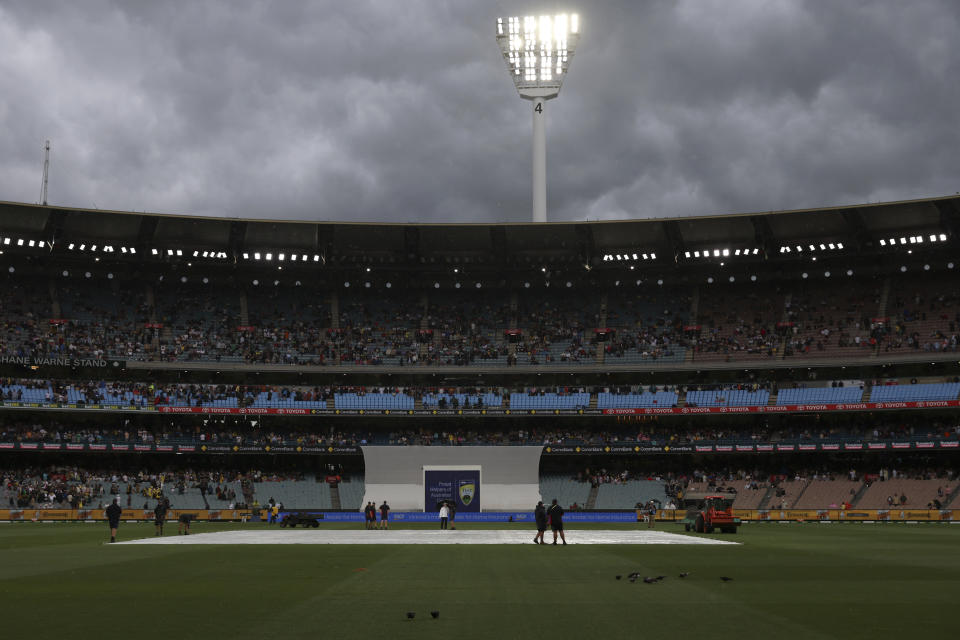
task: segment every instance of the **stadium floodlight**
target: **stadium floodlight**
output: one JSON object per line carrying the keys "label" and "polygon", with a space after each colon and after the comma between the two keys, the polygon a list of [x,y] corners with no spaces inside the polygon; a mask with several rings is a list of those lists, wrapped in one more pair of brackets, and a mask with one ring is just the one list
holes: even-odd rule
{"label": "stadium floodlight", "polygon": [[533,222],[546,222],[546,154],[545,149],[544,102],[557,97],[578,43],[580,31],[579,18],[577,14],[551,15],[497,18],[497,32],[496,39],[519,95],[532,103],[533,127]]}

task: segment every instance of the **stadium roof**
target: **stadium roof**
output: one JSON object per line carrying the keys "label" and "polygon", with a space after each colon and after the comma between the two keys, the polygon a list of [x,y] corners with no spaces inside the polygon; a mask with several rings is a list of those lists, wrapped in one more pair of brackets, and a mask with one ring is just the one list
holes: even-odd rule
{"label": "stadium roof", "polygon": [[960,195],[927,199],[802,210],[693,217],[591,222],[468,224],[315,222],[193,217],[162,214],[95,210],[0,201],[0,242],[8,243],[2,249],[14,249],[20,239],[43,246],[48,252],[87,251],[110,251],[115,259],[128,250],[140,260],[185,258],[206,251],[228,262],[254,261],[254,253],[277,260],[279,253],[324,264],[343,262],[378,262],[420,264],[460,262],[495,265],[516,262],[577,262],[594,268],[608,262],[636,261],[666,265],[704,257],[733,257],[738,250],[758,259],[791,258],[797,253],[812,252],[830,246],[859,255],[870,254],[889,245],[917,242],[955,243],[960,234]]}

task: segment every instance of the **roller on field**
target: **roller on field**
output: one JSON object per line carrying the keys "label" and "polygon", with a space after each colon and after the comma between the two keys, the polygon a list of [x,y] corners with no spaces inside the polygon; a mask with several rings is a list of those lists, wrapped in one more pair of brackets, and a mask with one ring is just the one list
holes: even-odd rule
{"label": "roller on field", "polygon": [[718,531],[725,533],[735,534],[741,524],[740,519],[733,516],[732,508],[733,498],[720,495],[709,495],[701,499],[696,499],[687,505],[687,511],[683,521],[686,531],[709,534]]}

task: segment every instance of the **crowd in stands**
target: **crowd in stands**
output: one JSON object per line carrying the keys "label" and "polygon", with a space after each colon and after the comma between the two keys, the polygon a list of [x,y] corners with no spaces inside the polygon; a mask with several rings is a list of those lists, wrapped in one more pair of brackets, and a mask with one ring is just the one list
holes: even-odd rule
{"label": "crowd in stands", "polygon": [[310,447],[384,445],[468,446],[473,445],[517,445],[540,446],[582,445],[643,445],[670,446],[716,443],[760,444],[765,443],[805,443],[855,441],[882,441],[917,438],[927,440],[960,438],[960,421],[943,416],[851,413],[834,415],[782,414],[748,422],[707,420],[690,417],[638,422],[566,423],[533,418],[520,424],[487,423],[484,427],[425,424],[415,427],[404,421],[388,421],[374,427],[367,423],[355,427],[349,417],[319,428],[294,418],[265,421],[262,416],[193,418],[169,421],[136,415],[120,417],[116,426],[105,426],[102,421],[72,421],[61,416],[42,421],[22,418],[13,414],[0,423],[0,442],[28,442],[94,444],[224,444],[259,447],[293,446]]}
{"label": "crowd in stands", "polygon": [[46,507],[102,508],[116,497],[127,507],[139,507],[142,500],[156,500],[162,495],[172,496],[183,495],[188,487],[199,489],[200,493],[220,502],[238,503],[235,491],[227,485],[243,478],[234,473],[196,472],[188,469],[161,473],[148,473],[141,471],[134,474],[87,469],[79,466],[65,466],[50,469],[31,468],[0,471],[2,486],[7,498],[4,508]]}
{"label": "crowd in stands", "polygon": [[78,465],[53,465],[41,467],[32,465],[16,467],[0,468],[0,508],[45,508],[102,509],[117,497],[122,507],[151,509],[161,497],[166,497],[176,508],[180,497],[189,491],[198,493],[206,508],[242,508],[259,505],[254,494],[253,483],[261,483],[305,480],[303,472],[288,470],[279,472],[254,469],[229,469],[203,470],[187,468],[165,469],[158,471],[93,469]]}
{"label": "crowd in stands", "polygon": [[[950,459],[919,454],[911,457],[853,458],[853,466],[840,459],[820,459],[820,463],[792,467],[790,462],[775,458],[757,458],[746,466],[731,466],[727,458],[700,459],[692,463],[689,459],[593,458],[583,467],[572,459],[551,459],[551,464],[570,465],[564,476],[572,483],[600,488],[611,484],[627,490],[634,483],[652,483],[663,488],[658,508],[679,508],[706,495],[718,494],[734,498],[734,508],[792,509],[797,508],[879,509],[898,508],[919,509],[960,508],[954,499],[960,490],[960,474]],[[185,494],[201,498],[205,508],[219,509],[257,507],[271,494],[270,483],[308,482],[312,484],[340,479],[343,469],[335,464],[327,470],[305,472],[294,465],[278,465],[273,469],[244,467],[221,468],[218,462],[174,459],[144,459],[147,467],[137,468],[139,461],[121,466],[115,459],[109,468],[76,462],[41,463],[30,458],[6,458],[0,464],[0,508],[55,508],[102,509],[116,497],[124,508],[149,509],[162,497],[169,499],[173,508],[185,508]],[[541,474],[556,475],[546,467]],[[194,463],[210,466],[192,467]]]}
{"label": "crowd in stands", "polygon": [[[806,280],[792,284],[726,283],[699,287],[695,299],[693,286],[570,295],[568,290],[532,291],[409,292],[345,289],[339,292],[280,286],[218,287],[191,282],[134,283],[115,278],[103,284],[81,278],[38,280],[5,273],[0,300],[0,351],[8,355],[174,361],[214,361],[280,364],[440,366],[595,363],[701,360],[748,361],[809,355],[863,357],[873,352],[956,351],[960,337],[960,286],[952,279],[892,278],[882,315],[884,281],[874,278]],[[599,344],[594,329],[613,328]]]}
{"label": "crowd in stands", "polygon": [[933,352],[956,352],[960,343],[960,288],[954,283],[940,283],[926,279],[906,279],[901,277],[892,280],[888,312],[889,316],[888,323],[892,328],[885,349],[894,352],[898,350]]}
{"label": "crowd in stands", "polygon": [[928,463],[932,460],[916,461],[913,465],[904,459],[900,468],[883,465],[864,471],[853,468],[830,467],[787,469],[772,461],[768,467],[730,468],[719,462],[713,469],[699,468],[680,471],[650,468],[640,461],[611,468],[610,462],[600,467],[585,467],[571,474],[569,478],[578,483],[588,483],[593,487],[601,487],[606,484],[625,485],[635,481],[662,483],[667,500],[659,508],[679,508],[691,500],[696,501],[707,495],[722,495],[733,499],[734,508],[757,509],[833,508],[850,509],[856,504],[859,508],[880,509],[904,507],[915,509],[940,509],[947,505],[956,508],[951,502],[955,494],[960,491],[960,475],[955,467]]}
{"label": "crowd in stands", "polygon": [[755,378],[747,382],[679,385],[553,386],[504,386],[459,387],[356,385],[256,385],[114,381],[82,381],[0,378],[0,400],[41,405],[99,405],[139,407],[265,408],[346,409],[564,409],[657,407],[662,408],[709,406],[764,406],[769,404],[856,403],[863,401],[914,400],[958,400],[960,387],[955,376],[922,382],[915,379],[838,380],[820,383],[791,382],[781,383]]}

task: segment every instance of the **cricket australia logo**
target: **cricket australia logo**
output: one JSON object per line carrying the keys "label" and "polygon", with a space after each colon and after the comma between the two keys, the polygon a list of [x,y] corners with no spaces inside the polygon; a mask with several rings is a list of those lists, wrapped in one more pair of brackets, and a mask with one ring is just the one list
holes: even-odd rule
{"label": "cricket australia logo", "polygon": [[471,483],[467,484],[464,484],[459,487],[459,494],[461,502],[465,505],[469,505],[472,501],[475,493],[475,484]]}

